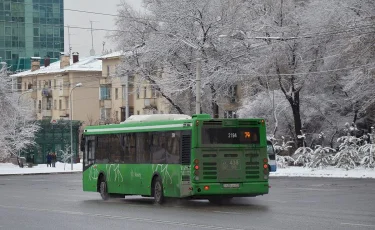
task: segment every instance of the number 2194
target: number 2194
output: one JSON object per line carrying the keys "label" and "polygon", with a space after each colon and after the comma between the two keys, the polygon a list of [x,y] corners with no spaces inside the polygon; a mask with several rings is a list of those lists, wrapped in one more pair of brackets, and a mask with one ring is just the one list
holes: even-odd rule
{"label": "number 2194", "polygon": [[228,133],[228,138],[237,138],[237,133]]}

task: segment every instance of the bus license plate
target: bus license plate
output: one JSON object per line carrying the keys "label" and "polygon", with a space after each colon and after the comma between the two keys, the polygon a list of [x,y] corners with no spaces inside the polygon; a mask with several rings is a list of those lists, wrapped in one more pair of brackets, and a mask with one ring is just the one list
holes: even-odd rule
{"label": "bus license plate", "polygon": [[223,184],[223,187],[226,188],[238,188],[241,186],[238,184]]}

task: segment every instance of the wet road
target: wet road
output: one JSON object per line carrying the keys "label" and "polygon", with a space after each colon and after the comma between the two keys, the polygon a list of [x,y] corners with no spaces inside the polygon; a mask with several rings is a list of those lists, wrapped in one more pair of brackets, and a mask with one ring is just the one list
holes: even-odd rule
{"label": "wet road", "polygon": [[81,174],[57,174],[51,175],[0,176],[0,229],[57,229],[86,229],[90,230],[109,229],[161,229],[166,230],[183,229],[215,229],[219,230],[264,229],[343,229],[375,229],[375,180],[363,179],[302,178],[271,178],[271,187],[270,194],[260,197],[235,199],[230,205],[222,206],[213,205],[205,201],[174,201],[162,206],[152,204],[152,199],[148,198],[132,197],[107,201],[102,201],[98,193],[82,193],[81,184]]}

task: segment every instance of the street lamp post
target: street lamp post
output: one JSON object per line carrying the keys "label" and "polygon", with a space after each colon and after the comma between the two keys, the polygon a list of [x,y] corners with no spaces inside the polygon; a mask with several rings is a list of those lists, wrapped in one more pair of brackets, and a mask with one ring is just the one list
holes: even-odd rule
{"label": "street lamp post", "polygon": [[71,145],[71,170],[73,170],[73,142],[72,121],[72,117],[73,113],[72,108],[72,97],[71,95],[74,89],[78,87],[81,87],[82,85],[82,83],[78,83],[71,89],[70,94],[70,129]]}

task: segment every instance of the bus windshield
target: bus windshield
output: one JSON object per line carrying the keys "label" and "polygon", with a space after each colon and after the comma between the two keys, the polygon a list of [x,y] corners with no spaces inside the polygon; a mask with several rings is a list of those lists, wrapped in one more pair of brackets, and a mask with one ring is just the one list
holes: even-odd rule
{"label": "bus windshield", "polygon": [[202,126],[202,144],[260,144],[259,128],[257,127],[214,127]]}

